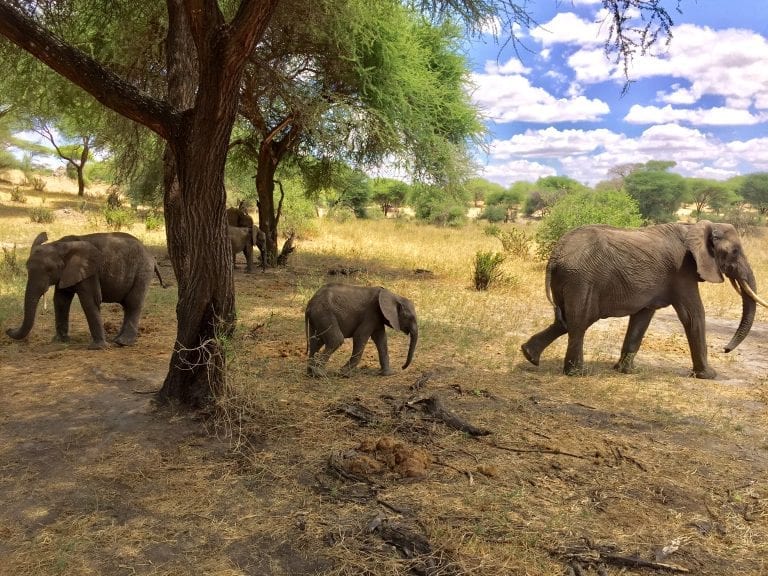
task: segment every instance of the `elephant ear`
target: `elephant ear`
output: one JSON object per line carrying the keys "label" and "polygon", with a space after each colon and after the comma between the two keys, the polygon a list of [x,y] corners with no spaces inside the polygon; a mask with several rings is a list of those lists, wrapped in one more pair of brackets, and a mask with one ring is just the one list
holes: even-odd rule
{"label": "elephant ear", "polygon": [[703,220],[690,226],[685,241],[686,247],[696,261],[698,275],[702,280],[717,283],[723,282],[723,277],[715,260],[713,246],[718,241],[717,232],[710,221]]}
{"label": "elephant ear", "polygon": [[64,267],[58,285],[61,288],[68,288],[94,275],[99,271],[103,258],[102,253],[94,246],[88,242],[82,241],[74,241],[70,242],[66,242],[64,248],[62,255],[64,262]]}
{"label": "elephant ear", "polygon": [[398,311],[399,305],[397,297],[389,291],[381,287],[379,294],[379,307],[387,323],[394,329],[400,331],[399,318]]}
{"label": "elephant ear", "polygon": [[34,240],[32,244],[32,249],[37,248],[35,247],[39,246],[48,241],[48,237],[46,232],[41,232]]}

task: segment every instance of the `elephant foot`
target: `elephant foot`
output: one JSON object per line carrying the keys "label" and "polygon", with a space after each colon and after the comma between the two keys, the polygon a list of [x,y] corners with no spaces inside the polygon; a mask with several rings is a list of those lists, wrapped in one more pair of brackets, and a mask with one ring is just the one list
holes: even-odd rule
{"label": "elephant foot", "polygon": [[690,376],[701,379],[715,379],[717,375],[716,371],[708,367],[703,370],[692,370]]}
{"label": "elephant foot", "polygon": [[383,376],[390,376],[396,373],[392,370],[393,369],[387,368],[385,369],[381,369],[378,373],[378,375]]}
{"label": "elephant foot", "polygon": [[113,341],[116,345],[121,346],[129,346],[135,344],[137,337],[129,337],[118,335]]}
{"label": "elephant foot", "polygon": [[344,365],[339,371],[339,375],[346,378],[350,378],[352,375],[354,368],[348,365]]}
{"label": "elephant foot", "polygon": [[69,343],[70,339],[68,335],[63,335],[57,334],[53,337],[52,342]]}
{"label": "elephant foot", "polygon": [[315,378],[324,378],[327,374],[324,370],[318,367],[314,366],[308,366],[306,371],[308,376]]}
{"label": "elephant foot", "polygon": [[621,357],[617,363],[613,367],[613,369],[621,373],[626,374],[632,374],[636,372],[634,364],[634,354],[628,354]]}
{"label": "elephant foot", "polygon": [[93,350],[100,350],[108,348],[108,343],[105,341],[97,342],[99,341],[94,341],[89,344],[88,349]]}
{"label": "elephant foot", "polygon": [[540,354],[536,354],[531,351],[527,342],[521,346],[521,351],[525,358],[532,364],[539,367],[539,362]]}
{"label": "elephant foot", "polygon": [[583,376],[588,374],[584,366],[572,365],[572,364],[564,367],[563,374],[567,376]]}

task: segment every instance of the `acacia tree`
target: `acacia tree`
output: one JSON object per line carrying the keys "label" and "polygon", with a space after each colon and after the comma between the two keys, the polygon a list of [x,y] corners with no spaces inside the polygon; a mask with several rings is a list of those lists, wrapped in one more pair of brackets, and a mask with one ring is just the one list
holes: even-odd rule
{"label": "acacia tree", "polygon": [[240,107],[246,130],[232,141],[234,149],[255,159],[255,181],[258,199],[259,225],[267,239],[267,261],[273,265],[277,260],[279,202],[275,202],[275,174],[281,162],[291,155],[301,158],[317,157],[335,161],[324,165],[376,165],[386,157],[392,159],[409,158],[408,166],[416,175],[436,179],[460,173],[454,166],[464,166],[467,141],[478,138],[483,129],[477,112],[471,105],[466,88],[468,69],[460,53],[461,29],[450,21],[433,24],[398,2],[295,1],[278,8],[263,41],[251,56],[245,71]]}
{"label": "acacia tree", "polygon": [[[158,398],[193,406],[206,405],[220,390],[225,378],[225,361],[219,338],[231,334],[234,327],[234,293],[229,242],[226,235],[224,169],[232,128],[236,117],[243,70],[247,60],[266,30],[278,5],[292,0],[231,0],[220,5],[217,0],[166,0],[164,14],[160,14],[156,3],[129,4],[91,0],[64,0],[40,3],[29,0],[0,0],[0,34],[93,96],[102,105],[156,133],[167,144],[164,160],[164,203],[168,250],[178,284],[177,335],[167,374]],[[602,0],[610,12],[613,24],[606,50],[615,50],[619,58],[631,59],[632,49],[644,49],[657,40],[659,31],[668,33],[672,19],[656,0]],[[505,30],[514,31],[514,25],[529,26],[533,23],[523,4],[515,0],[484,1],[472,0],[416,1],[412,4],[434,15],[456,14],[472,29],[479,30],[490,18],[497,18]],[[154,68],[122,69],[113,65],[114,55],[131,51],[136,40],[121,27],[121,18],[144,19],[145,29],[165,29],[165,62]],[[77,33],[84,34],[87,29],[114,33],[106,46],[91,42],[77,48]],[[640,22],[641,35],[628,34],[633,22]],[[161,85],[167,89],[164,95],[152,95],[151,87]],[[143,76],[155,78],[153,82],[137,82]],[[376,0],[369,4],[382,4],[388,0]]]}
{"label": "acacia tree", "polygon": [[45,28],[51,13],[39,8],[26,10],[8,2],[0,2],[0,33],[94,96],[102,104],[156,132],[167,144],[166,158],[165,211],[168,249],[178,283],[177,336],[167,375],[159,395],[162,400],[174,399],[191,406],[205,405],[223,384],[225,363],[218,338],[230,334],[234,326],[234,291],[231,266],[231,249],[226,234],[224,215],[226,203],[223,175],[231,129],[236,115],[238,90],[246,59],[263,33],[278,0],[242,0],[232,18],[228,21],[216,2],[208,0],[167,0],[168,96],[164,99],[152,98],[84,52],[72,46]]}

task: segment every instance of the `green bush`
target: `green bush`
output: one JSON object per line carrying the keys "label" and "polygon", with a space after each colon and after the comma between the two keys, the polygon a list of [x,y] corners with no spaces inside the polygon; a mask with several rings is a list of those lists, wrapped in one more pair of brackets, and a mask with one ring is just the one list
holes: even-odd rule
{"label": "green bush", "polygon": [[123,228],[129,228],[135,222],[135,214],[131,209],[119,207],[115,208],[105,207],[103,210],[103,214],[107,224],[109,226],[115,231],[119,231]]}
{"label": "green bush", "polygon": [[19,203],[26,203],[27,199],[26,194],[23,189],[20,188],[20,186],[14,186],[11,191],[11,201]]}
{"label": "green bush", "polygon": [[34,223],[52,223],[55,219],[53,211],[43,206],[31,208],[30,215],[30,220]]}
{"label": "green bush", "polygon": [[45,190],[47,183],[44,179],[38,176],[33,176],[31,179],[31,184],[33,189],[37,192],[42,192]]}
{"label": "green bush", "polygon": [[146,214],[144,222],[147,231],[151,231],[160,229],[164,224],[164,217],[162,213],[157,211],[151,211]]}
{"label": "green bush", "polygon": [[353,220],[357,217],[354,209],[348,206],[344,205],[337,205],[330,209],[328,213],[329,218],[336,222],[343,223]]}
{"label": "green bush", "polygon": [[485,234],[498,238],[502,244],[505,253],[520,258],[526,258],[530,257],[533,245],[532,239],[526,235],[523,231],[517,228],[513,228],[503,229],[497,225],[491,224],[485,228]]}
{"label": "green bush", "polygon": [[17,256],[16,245],[14,244],[12,249],[2,248],[3,252],[3,257],[0,263],[0,278],[8,280],[15,278],[20,277],[22,272],[22,266],[19,262]]}
{"label": "green bush", "polygon": [[495,205],[487,205],[484,209],[479,217],[493,223],[502,222],[506,219],[506,215],[507,211],[506,207],[502,205],[497,204]]}
{"label": "green bush", "polygon": [[617,227],[637,227],[643,224],[637,202],[625,192],[612,190],[593,191],[589,190],[566,194],[555,203],[539,227],[536,236],[539,257],[546,260],[559,239],[567,232],[580,226],[591,224],[605,224]]}
{"label": "green bush", "polygon": [[475,256],[473,271],[473,275],[474,285],[477,290],[488,290],[491,285],[503,277],[501,266],[505,259],[504,255],[500,253],[488,251],[478,251]]}

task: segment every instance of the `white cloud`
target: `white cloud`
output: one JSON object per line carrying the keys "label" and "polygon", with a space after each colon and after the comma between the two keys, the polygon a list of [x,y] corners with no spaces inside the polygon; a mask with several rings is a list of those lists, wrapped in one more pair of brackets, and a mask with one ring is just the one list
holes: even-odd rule
{"label": "white cloud", "polygon": [[707,109],[694,109],[674,108],[669,105],[660,108],[656,106],[645,106],[634,104],[623,119],[630,124],[651,124],[661,122],[684,122],[695,125],[718,125],[723,126],[752,125],[765,122],[768,117],[766,114],[751,114],[749,110],[723,107],[715,107]]}
{"label": "white cloud", "polygon": [[472,95],[473,100],[488,118],[501,123],[520,121],[542,123],[549,123],[583,121],[597,121],[610,112],[608,105],[600,99],[592,99],[579,95],[563,98],[557,98],[542,88],[533,86],[528,78],[522,74],[529,71],[515,58],[500,66],[492,62],[486,63],[485,72],[472,74],[471,82],[475,89]]}
{"label": "white cloud", "polygon": [[534,182],[542,177],[557,175],[557,171],[552,167],[540,163],[523,160],[515,160],[507,162],[491,164],[485,167],[481,172],[482,177],[507,187],[516,181],[523,181]]}
{"label": "white cloud", "polygon": [[604,27],[600,21],[591,22],[583,19],[571,12],[560,12],[548,22],[532,29],[530,33],[531,37],[541,42],[544,47],[562,43],[585,45],[604,45],[606,33]]}
{"label": "white cloud", "polygon": [[[539,130],[529,130],[505,140],[496,139],[491,143],[489,164],[485,169],[485,177],[504,184],[525,178],[514,177],[509,182],[500,180],[502,176],[510,172],[507,167],[518,162],[532,163],[539,167],[544,166],[549,170],[555,165],[558,173],[592,185],[606,178],[608,170],[617,165],[633,162],[643,163],[652,160],[672,160],[678,163],[674,170],[686,176],[725,179],[740,173],[745,161],[753,166],[755,170],[768,169],[768,138],[753,139],[745,142],[724,142],[699,130],[675,124],[653,125],[634,138],[607,129],[587,130],[561,130],[552,127]],[[533,169],[530,174],[538,174]]]}

